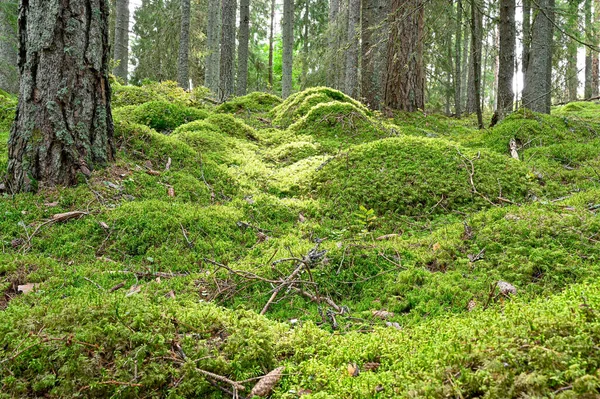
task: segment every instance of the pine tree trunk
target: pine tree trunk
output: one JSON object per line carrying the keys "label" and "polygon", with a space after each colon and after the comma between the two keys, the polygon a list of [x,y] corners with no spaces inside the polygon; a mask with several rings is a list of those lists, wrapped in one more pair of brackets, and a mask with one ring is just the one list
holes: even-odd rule
{"label": "pine tree trunk", "polygon": [[[600,70],[599,51],[593,51],[592,56],[592,97],[598,97],[600,90]],[[594,27],[595,27],[593,35],[594,39],[593,43],[597,48],[600,41],[598,39],[598,35],[600,32],[600,0],[594,0]]]}
{"label": "pine tree trunk", "polygon": [[549,114],[551,102],[551,84],[552,62],[553,39],[554,19],[554,10],[555,4],[554,0],[538,0],[534,5],[533,9],[537,15],[532,24],[532,32],[528,66],[525,75],[523,95],[523,107],[531,109],[532,111]]}
{"label": "pine tree trunk", "polygon": [[[577,62],[578,42],[569,37],[567,45],[567,58],[566,60],[567,64],[566,89],[567,99],[570,101],[576,101],[578,97],[578,89],[579,83]],[[568,14],[566,17],[566,29],[570,32],[575,32],[578,28],[578,10],[579,0],[569,0],[568,5]]]}
{"label": "pine tree trunk", "polygon": [[234,89],[235,47],[237,0],[222,0],[222,19],[221,42],[220,67],[219,102],[225,102],[233,95]]}
{"label": "pine tree trunk", "polygon": [[293,83],[292,81],[294,34],[294,0],[284,0],[284,7],[282,29],[283,50],[282,65],[282,96],[285,100],[292,92]]}
{"label": "pine tree trunk", "polygon": [[302,68],[301,85],[301,89],[304,90],[307,86],[308,73],[309,65],[309,32],[310,22],[309,18],[310,6],[310,0],[305,0],[305,5],[303,21],[303,34],[302,41],[303,47]]}
{"label": "pine tree trunk", "polygon": [[345,67],[346,71],[345,76],[345,93],[351,97],[358,98],[360,93],[358,82],[358,71],[359,51],[360,35],[359,37],[360,27],[360,22],[361,0],[349,0],[348,25],[348,48],[346,52]]}
{"label": "pine tree trunk", "polygon": [[274,82],[273,75],[274,46],[274,32],[275,10],[275,4],[276,6],[275,0],[272,0],[271,3],[270,27],[269,36],[269,50],[268,69],[269,77],[268,75],[270,89],[272,90]]}
{"label": "pine tree trunk", "polygon": [[474,111],[477,115],[479,128],[484,129],[481,106],[481,57],[482,53],[481,49],[482,41],[482,15],[477,6],[475,0],[471,0],[471,27],[472,31],[471,36],[471,54],[473,70],[473,103]]}
{"label": "pine tree trunk", "polygon": [[514,98],[513,83],[515,64],[515,55],[516,37],[515,16],[516,4],[515,0],[500,0],[500,7],[499,44],[497,99],[498,103],[496,112],[499,120],[513,111]]}
{"label": "pine tree trunk", "polygon": [[[593,93],[593,85],[592,80],[593,74],[592,69],[593,65],[592,58],[592,49],[586,46],[585,69],[585,77],[584,94],[584,98],[587,99],[591,98]],[[594,34],[593,36],[594,27],[592,23],[592,0],[585,0],[584,3],[585,25],[585,39],[587,43],[594,43]]]}
{"label": "pine tree trunk", "polygon": [[333,88],[337,88],[337,71],[333,66],[335,62],[338,45],[338,22],[340,11],[340,0],[330,0],[329,3],[328,36],[328,63],[329,67],[327,71],[327,85]]}
{"label": "pine tree trunk", "polygon": [[178,61],[178,80],[179,86],[189,91],[189,43],[191,11],[191,7],[190,0],[181,0],[181,26]]}
{"label": "pine tree trunk", "polygon": [[208,54],[206,59],[205,80],[205,86],[210,89],[213,93],[218,93],[220,72],[220,46],[221,24],[221,0],[208,0],[207,41],[207,46]]}
{"label": "pine tree trunk", "polygon": [[425,81],[423,55],[424,9],[424,0],[392,0],[390,27],[390,35],[388,40],[387,77],[384,94],[384,102],[386,106],[392,109],[407,111],[411,112],[424,109],[424,103]]}
{"label": "pine tree trunk", "polygon": [[118,64],[113,71],[114,75],[122,79],[126,84],[128,81],[128,71],[129,49],[129,0],[119,0],[116,2],[115,13],[116,14],[115,21],[114,46],[114,59]]}
{"label": "pine tree trunk", "polygon": [[17,51],[18,44],[17,39],[16,25],[12,19],[16,18],[18,5],[16,0],[0,0],[0,89],[12,93],[17,93],[19,86],[17,66],[17,60],[18,56]]}
{"label": "pine tree trunk", "polygon": [[89,176],[91,170],[113,160],[114,155],[112,119],[110,105],[110,87],[108,79],[108,0],[22,0],[19,12],[19,37],[20,43],[19,66],[21,78],[19,91],[20,97],[16,119],[10,135],[7,188],[13,192],[36,191],[39,186],[71,185],[77,183],[79,174]]}
{"label": "pine tree trunk", "polygon": [[531,44],[531,0],[523,0],[523,6],[522,39],[523,43],[522,50],[522,72],[525,73],[528,67],[530,46]]}
{"label": "pine tree trunk", "polygon": [[238,36],[238,79],[236,93],[239,96],[244,96],[247,92],[248,70],[249,37],[250,6],[250,0],[240,0],[240,22]]}
{"label": "pine tree trunk", "polygon": [[462,60],[461,56],[462,46],[462,23],[463,9],[462,0],[457,0],[456,7],[456,28],[454,54],[455,59],[454,72],[454,100],[455,114],[457,118],[460,118],[462,114],[461,100],[462,84],[462,76],[461,72]]}
{"label": "pine tree trunk", "polygon": [[374,109],[379,109],[382,74],[380,66],[383,50],[380,42],[383,42],[381,35],[381,30],[378,25],[383,22],[385,5],[383,1],[379,0],[362,0],[361,11],[361,93],[366,105]]}

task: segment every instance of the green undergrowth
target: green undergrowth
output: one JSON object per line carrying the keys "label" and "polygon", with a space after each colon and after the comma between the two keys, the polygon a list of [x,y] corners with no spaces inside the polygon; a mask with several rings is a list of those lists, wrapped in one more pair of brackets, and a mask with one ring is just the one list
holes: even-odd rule
{"label": "green undergrowth", "polygon": [[163,82],[145,82],[140,86],[124,85],[114,82],[111,84],[112,94],[112,106],[115,108],[134,105],[140,105],[148,102],[159,101],[163,101],[168,102],[182,106],[202,106],[201,100],[208,94],[207,88],[199,87],[194,89],[191,93],[184,90],[174,81],[165,81]]}
{"label": "green undergrowth", "polygon": [[259,92],[254,92],[247,95],[234,98],[220,105],[216,108],[216,112],[234,114],[244,117],[245,114],[252,113],[267,113],[280,104],[283,101],[278,97],[271,94]]}
{"label": "green undergrowth", "polygon": [[146,125],[156,130],[163,132],[169,132],[186,123],[201,119],[207,118],[209,114],[205,110],[179,105],[173,103],[162,101],[153,101],[137,106],[128,106],[118,110],[115,114],[115,119],[119,119]]}

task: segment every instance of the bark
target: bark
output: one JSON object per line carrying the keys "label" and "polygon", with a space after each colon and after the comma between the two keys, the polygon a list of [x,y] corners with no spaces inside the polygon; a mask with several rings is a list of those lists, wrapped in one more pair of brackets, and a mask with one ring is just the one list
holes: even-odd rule
{"label": "bark", "polygon": [[[578,44],[574,39],[570,38],[569,37],[567,45],[567,75],[566,77],[567,97],[569,101],[576,101],[578,97],[578,85],[579,87],[577,60]],[[579,0],[569,0],[568,5],[568,12],[566,24],[566,29],[570,32],[575,32],[578,28],[578,10]]]}
{"label": "bark", "polygon": [[335,62],[338,45],[338,22],[340,10],[340,0],[330,0],[329,4],[328,37],[328,56],[329,60],[328,64],[329,66],[327,73],[327,85],[331,87],[337,88],[337,71],[333,66]]}
{"label": "bark", "polygon": [[128,81],[128,71],[129,49],[129,0],[119,0],[116,2],[115,13],[116,14],[115,21],[114,46],[114,60],[119,64],[113,69],[113,74],[122,79],[126,84]]}
{"label": "bark", "polygon": [[270,27],[269,36],[269,57],[268,64],[269,82],[269,86],[272,90],[274,84],[273,77],[273,70],[274,48],[274,32],[275,10],[276,1],[272,0],[271,3]]}
{"label": "bark", "polygon": [[[592,49],[588,46],[586,46],[585,69],[584,99],[588,99],[591,98],[593,93],[592,72],[593,63],[592,62]],[[585,25],[585,39],[587,43],[594,43],[594,37],[593,32],[594,28],[592,22],[592,0],[585,0],[584,3]]]}
{"label": "bark", "polygon": [[500,0],[500,7],[499,44],[498,68],[497,103],[497,113],[499,121],[513,110],[514,98],[513,83],[515,64],[515,55],[516,37],[515,16],[516,4],[515,0]]}
{"label": "bark", "polygon": [[424,109],[424,99],[425,81],[423,57],[424,5],[424,0],[392,0],[392,5],[390,19],[390,33],[388,41],[387,70],[387,76],[384,94],[384,103],[388,108],[412,112]]}
{"label": "bark", "polygon": [[[598,51],[593,51],[592,56],[592,97],[597,97],[600,93],[600,68],[599,55]],[[594,29],[594,44],[597,48],[599,41],[598,38],[598,30],[600,27],[600,0],[594,0]]]}
{"label": "bark", "polygon": [[287,98],[291,93],[293,84],[292,79],[293,59],[294,37],[294,0],[284,0],[284,7],[282,29],[283,50],[282,69],[282,98]]}
{"label": "bark", "polygon": [[303,91],[307,87],[307,83],[309,64],[309,27],[310,25],[309,20],[310,0],[305,0],[305,7],[303,21],[303,35],[302,39],[303,49],[302,70],[301,83],[301,87]]}
{"label": "bark", "polygon": [[457,0],[456,7],[456,31],[454,53],[455,60],[454,71],[454,100],[455,114],[457,118],[460,118],[462,113],[461,101],[462,83],[462,77],[461,73],[462,61],[461,55],[462,47],[462,23],[463,9],[462,0]]}
{"label": "bark", "polygon": [[15,122],[12,128],[8,145],[9,151],[7,188],[13,192],[36,191],[39,186],[71,185],[77,183],[79,175],[89,176],[92,169],[113,160],[114,154],[112,116],[110,106],[110,87],[108,77],[109,46],[108,41],[108,0],[22,0],[19,11],[19,42],[20,98]]}
{"label": "bark", "polygon": [[551,98],[551,83],[552,61],[554,18],[554,8],[555,4],[554,0],[538,0],[534,5],[533,10],[537,15],[532,24],[532,33],[528,67],[525,73],[525,77],[523,95],[523,107],[531,109],[533,111],[543,113],[550,113]]}
{"label": "bark", "polygon": [[481,38],[482,30],[482,16],[478,9],[477,5],[474,0],[471,0],[471,27],[472,31],[471,36],[471,53],[473,69],[473,101],[474,111],[477,115],[479,128],[484,129],[481,106],[481,46],[482,42]]}
{"label": "bark", "polygon": [[189,47],[190,37],[189,39],[190,31],[191,7],[190,0],[181,0],[181,26],[178,61],[178,82],[180,86],[186,90],[189,90]]}
{"label": "bark", "polygon": [[523,10],[522,35],[523,35],[522,39],[523,43],[522,50],[522,72],[525,73],[528,67],[530,46],[531,44],[531,0],[523,0]]}
{"label": "bark", "polygon": [[17,48],[18,47],[16,25],[12,19],[16,18],[17,10],[17,0],[0,0],[0,89],[12,93],[17,93],[19,85],[18,79],[17,62],[18,57]]}
{"label": "bark", "polygon": [[250,5],[250,0],[240,0],[240,22],[238,36],[238,79],[236,93],[239,96],[244,96],[247,92],[248,70],[249,37]]}
{"label": "bark", "polygon": [[235,42],[236,26],[235,27],[236,18],[237,0],[222,0],[222,19],[221,42],[220,67],[219,101],[224,103],[233,95],[234,85]]}
{"label": "bark", "polygon": [[208,0],[207,41],[207,46],[208,54],[206,59],[205,82],[205,86],[209,88],[213,93],[218,93],[219,86],[220,68],[220,46],[221,24],[221,0]]}
{"label": "bark", "polygon": [[346,52],[345,67],[345,93],[351,97],[358,98],[360,93],[358,82],[358,71],[359,51],[360,35],[359,37],[360,22],[361,0],[349,0],[348,25],[347,33],[348,39],[348,47]]}
{"label": "bark", "polygon": [[379,108],[382,75],[380,65],[383,52],[381,46],[382,40],[381,33],[382,29],[381,25],[384,17],[385,3],[380,0],[362,0],[361,9],[361,93],[366,105],[374,109]]}

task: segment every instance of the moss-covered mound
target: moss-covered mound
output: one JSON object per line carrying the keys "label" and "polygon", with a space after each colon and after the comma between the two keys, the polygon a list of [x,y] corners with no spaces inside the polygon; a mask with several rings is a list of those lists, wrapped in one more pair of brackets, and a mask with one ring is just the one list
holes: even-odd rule
{"label": "moss-covered mound", "polygon": [[229,136],[241,139],[253,140],[254,141],[259,140],[255,129],[249,126],[242,121],[230,115],[224,114],[213,114],[206,119],[207,122],[216,126],[220,129],[220,131]]}
{"label": "moss-covered mound", "polygon": [[153,101],[163,101],[172,103],[183,106],[190,106],[197,103],[190,94],[183,89],[175,81],[166,81],[164,82],[150,82],[146,83],[141,86],[124,85],[114,82],[111,84],[112,92],[112,106],[116,108],[124,106],[139,105]]}
{"label": "moss-covered mound", "polygon": [[286,128],[308,113],[315,105],[323,103],[328,103],[333,101],[351,104],[364,113],[370,115],[370,111],[363,105],[357,101],[337,90],[325,87],[314,87],[294,94],[289,97],[282,103],[270,111],[273,118],[273,125]]}
{"label": "moss-covered mound", "polygon": [[295,142],[286,143],[271,149],[263,155],[266,159],[279,164],[287,165],[318,154],[320,151],[320,144],[307,141],[293,141]]}
{"label": "moss-covered mound", "polygon": [[395,132],[385,124],[370,117],[360,108],[351,103],[334,101],[315,105],[308,113],[288,128],[291,133],[298,135],[308,135],[321,144],[325,151],[335,151],[353,144],[362,143],[390,136]]}
{"label": "moss-covered mound", "polygon": [[428,139],[408,136],[403,138],[390,138],[354,147],[323,167],[313,178],[312,186],[319,197],[328,198],[333,208],[353,212],[361,205],[373,209],[380,215],[414,215],[472,210],[505,202],[521,202],[526,199],[532,186],[528,177],[528,170],[517,161],[490,152],[469,150],[441,139]]}
{"label": "moss-covered mound", "polygon": [[236,97],[220,105],[216,109],[217,112],[234,114],[259,113],[267,113],[282,102],[280,98],[272,94],[260,92],[254,92],[244,96]]}
{"label": "moss-covered mound", "polygon": [[138,106],[134,108],[130,106],[125,108],[121,111],[117,110],[115,113],[115,119],[122,119],[131,122],[145,125],[161,132],[169,132],[184,124],[197,120],[206,118],[210,115],[207,111],[200,109],[178,105],[169,102],[157,101],[152,101]]}

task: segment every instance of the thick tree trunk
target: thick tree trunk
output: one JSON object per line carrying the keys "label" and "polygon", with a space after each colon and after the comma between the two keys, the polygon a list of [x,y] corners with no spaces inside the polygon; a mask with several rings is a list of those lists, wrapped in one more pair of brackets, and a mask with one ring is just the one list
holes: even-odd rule
{"label": "thick tree trunk", "polygon": [[221,0],[208,0],[207,41],[207,46],[208,54],[206,59],[205,80],[205,86],[210,89],[213,93],[218,93],[220,73],[220,47],[221,25]]}
{"label": "thick tree trunk", "polygon": [[191,8],[190,0],[181,0],[181,25],[178,60],[178,80],[179,86],[187,90],[189,89],[189,56],[190,30]]}
{"label": "thick tree trunk", "polygon": [[240,0],[240,22],[238,34],[238,78],[236,92],[237,96],[244,96],[247,92],[248,70],[249,35],[250,7],[250,0]]}
{"label": "thick tree trunk", "polygon": [[424,8],[424,0],[392,0],[390,20],[390,33],[388,41],[387,72],[384,95],[384,103],[388,108],[412,112],[424,108],[425,80],[423,56]]}
{"label": "thick tree trunk", "polygon": [[269,77],[268,75],[270,89],[272,90],[274,82],[273,75],[274,46],[274,30],[275,12],[275,8],[276,4],[275,0],[272,0],[271,3],[270,27],[269,36],[269,50],[268,69]]}
{"label": "thick tree trunk", "polygon": [[474,111],[477,115],[479,128],[484,129],[482,114],[481,103],[481,48],[482,41],[481,37],[482,33],[482,15],[478,8],[475,0],[471,0],[471,26],[472,30],[471,39],[471,53],[473,69],[473,101]]}
{"label": "thick tree trunk", "polygon": [[284,5],[282,29],[283,51],[282,64],[282,96],[285,100],[292,92],[293,83],[292,78],[294,38],[294,0],[284,0]]}
{"label": "thick tree trunk", "polygon": [[358,70],[360,34],[360,22],[361,0],[349,0],[348,25],[347,33],[348,39],[348,47],[346,52],[345,67],[346,71],[345,76],[345,93],[351,97],[358,98],[360,94],[358,82]]}
{"label": "thick tree trunk", "polygon": [[[579,83],[577,62],[578,42],[569,37],[567,45],[567,60],[566,58],[567,66],[566,77],[567,99],[570,101],[576,101],[578,97],[578,89]],[[569,0],[568,5],[568,14],[566,17],[566,29],[570,32],[576,32],[578,28],[578,8],[580,1],[578,0]]]}
{"label": "thick tree trunk", "polygon": [[336,58],[339,41],[338,40],[338,22],[340,11],[340,0],[330,0],[329,5],[328,34],[328,63],[329,67],[327,71],[327,85],[330,87],[337,88],[337,72],[335,67],[333,67]]}
{"label": "thick tree trunk", "polygon": [[[585,77],[584,94],[584,98],[587,99],[591,98],[593,93],[593,85],[592,81],[593,75],[592,69],[593,65],[592,58],[592,49],[586,46],[585,69]],[[592,21],[592,0],[585,0],[584,3],[585,27],[585,39],[587,43],[594,43],[594,27]]]}
{"label": "thick tree trunk", "polygon": [[18,5],[18,1],[14,0],[0,0],[0,89],[12,93],[17,93],[19,85],[18,79],[17,60],[18,56],[17,51],[18,44],[17,39],[16,20]]}
{"label": "thick tree trunk", "polygon": [[497,99],[498,102],[496,111],[499,121],[513,110],[514,98],[513,82],[515,65],[515,55],[516,37],[515,16],[516,4],[515,0],[500,0],[500,7],[499,44]]}
{"label": "thick tree trunk", "polygon": [[456,5],[456,28],[454,54],[455,59],[454,72],[454,100],[455,114],[457,118],[460,118],[462,113],[461,101],[462,83],[462,76],[461,72],[462,62],[461,54],[462,48],[462,30],[463,28],[462,23],[463,9],[462,0],[457,0]]}
{"label": "thick tree trunk", "polygon": [[22,0],[19,12],[19,41],[20,97],[15,124],[12,129],[8,145],[9,152],[7,188],[12,192],[36,191],[39,186],[71,185],[77,183],[79,173],[89,177],[91,170],[112,160],[114,155],[112,119],[110,105],[110,87],[108,79],[108,0]]}
{"label": "thick tree trunk", "polygon": [[119,0],[116,2],[115,13],[116,14],[115,21],[114,46],[114,59],[118,64],[113,71],[114,75],[122,79],[126,84],[128,81],[128,71],[129,49],[129,0]]}
{"label": "thick tree trunk", "polygon": [[555,0],[537,0],[533,8],[537,16],[534,20],[532,26],[532,36],[528,65],[525,76],[523,95],[523,107],[531,109],[532,111],[550,114],[551,95],[552,54],[553,46],[554,13]]}
{"label": "thick tree trunk", "polygon": [[236,20],[237,0],[222,0],[222,19],[221,42],[220,67],[219,101],[224,103],[233,95],[234,89],[235,40],[236,32]]}

